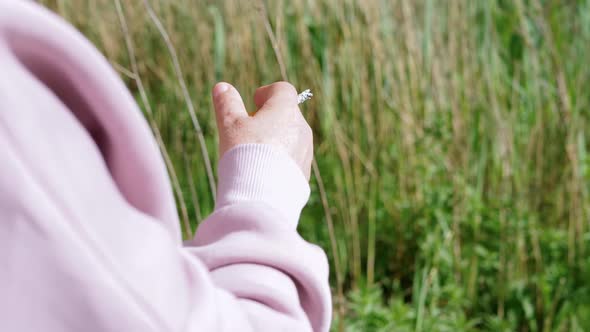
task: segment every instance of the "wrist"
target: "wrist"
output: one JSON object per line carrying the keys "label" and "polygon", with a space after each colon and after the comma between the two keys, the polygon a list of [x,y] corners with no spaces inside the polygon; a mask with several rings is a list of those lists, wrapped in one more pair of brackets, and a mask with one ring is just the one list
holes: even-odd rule
{"label": "wrist", "polygon": [[237,203],[252,202],[263,202],[282,214],[292,226],[296,226],[302,209],[308,200],[310,193],[309,185],[303,173],[296,163],[286,152],[275,146],[266,144],[243,144],[234,147],[223,154],[218,167],[219,182],[215,210]]}

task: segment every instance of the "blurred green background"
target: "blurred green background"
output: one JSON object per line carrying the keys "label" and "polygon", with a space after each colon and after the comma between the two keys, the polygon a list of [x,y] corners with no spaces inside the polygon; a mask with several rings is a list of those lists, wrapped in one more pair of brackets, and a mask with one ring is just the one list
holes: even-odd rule
{"label": "blurred green background", "polygon": [[310,87],[316,96],[301,107],[315,134],[315,168],[312,178],[312,197],[302,216],[299,231],[307,240],[320,244],[329,256],[335,307],[333,331],[590,331],[590,92],[590,1],[543,0],[353,1],[324,0],[262,1],[128,0],[44,0],[45,4],[79,28],[107,57],[137,97],[167,157],[186,237],[212,209],[217,137],[209,91],[219,79],[235,84],[250,107],[255,87],[285,78],[302,90]]}

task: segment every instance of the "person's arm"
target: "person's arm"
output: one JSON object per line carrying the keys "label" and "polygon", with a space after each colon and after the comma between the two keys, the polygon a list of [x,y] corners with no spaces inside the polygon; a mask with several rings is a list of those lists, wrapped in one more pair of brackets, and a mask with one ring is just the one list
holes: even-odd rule
{"label": "person's arm", "polygon": [[[238,92],[230,84],[222,83],[214,88],[214,100],[220,134],[220,151],[223,155],[219,167],[219,189],[215,212],[201,224],[189,250],[203,261],[211,273],[211,282],[229,295],[219,295],[225,304],[217,308],[216,314],[222,314],[226,308],[234,308],[243,318],[223,320],[229,330],[246,330],[245,326],[251,327],[253,331],[328,331],[331,314],[327,261],[323,251],[303,240],[295,231],[299,215],[309,196],[308,180],[313,148],[311,131],[297,107],[295,90],[289,83],[276,83],[259,89],[254,97],[259,109],[253,117],[247,114]],[[201,298],[198,303],[205,308],[211,308],[209,303],[216,300]]]}

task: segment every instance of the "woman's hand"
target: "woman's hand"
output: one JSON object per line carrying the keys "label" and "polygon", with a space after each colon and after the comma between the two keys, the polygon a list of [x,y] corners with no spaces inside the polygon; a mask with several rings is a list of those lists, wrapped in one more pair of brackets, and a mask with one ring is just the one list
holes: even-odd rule
{"label": "woman's hand", "polygon": [[277,82],[257,89],[254,96],[257,112],[253,115],[248,115],[239,92],[230,84],[221,81],[213,89],[213,100],[215,109],[220,141],[220,156],[237,145],[252,143],[273,145],[286,151],[301,169],[305,176],[309,181],[313,151],[313,137],[311,129],[303,117],[297,104],[297,93],[295,88],[287,82]]}

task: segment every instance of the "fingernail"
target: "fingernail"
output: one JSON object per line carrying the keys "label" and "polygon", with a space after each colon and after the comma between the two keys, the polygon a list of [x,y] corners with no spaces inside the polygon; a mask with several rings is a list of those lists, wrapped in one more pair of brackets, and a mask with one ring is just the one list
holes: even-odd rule
{"label": "fingernail", "polygon": [[221,94],[225,92],[229,89],[229,84],[228,84],[224,82],[220,82],[222,83],[217,83],[213,89],[213,97],[215,98]]}

